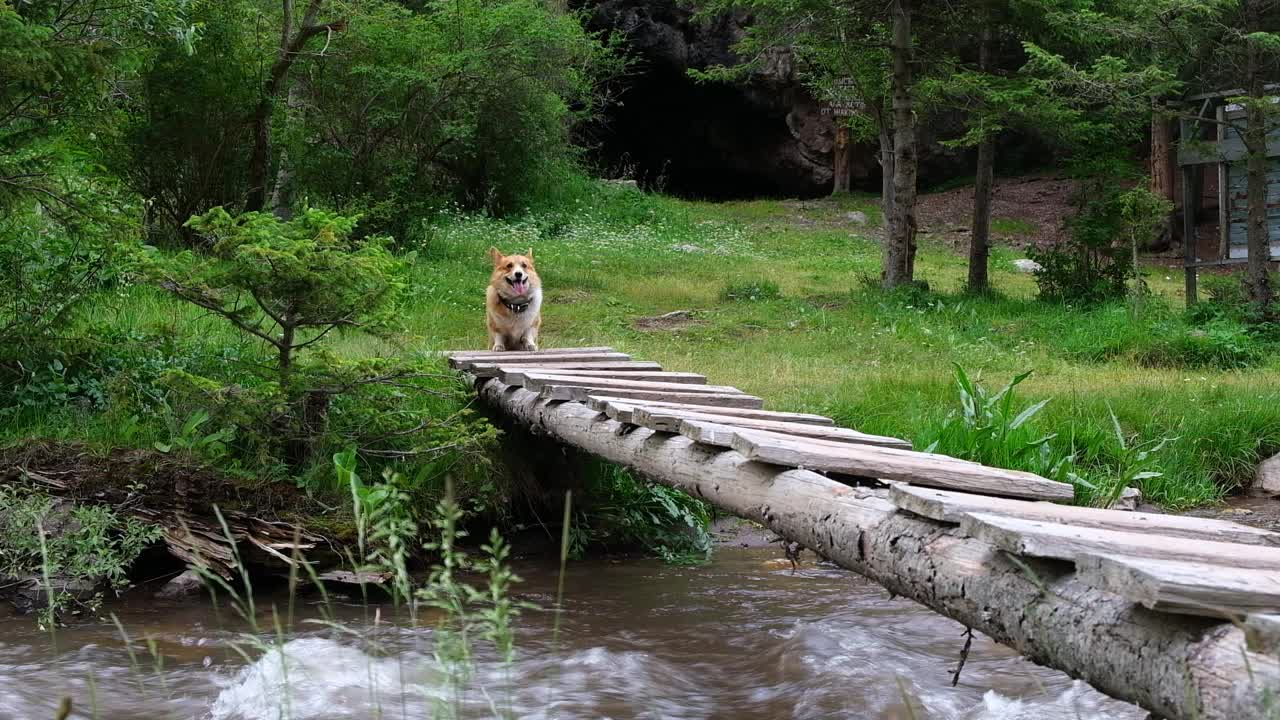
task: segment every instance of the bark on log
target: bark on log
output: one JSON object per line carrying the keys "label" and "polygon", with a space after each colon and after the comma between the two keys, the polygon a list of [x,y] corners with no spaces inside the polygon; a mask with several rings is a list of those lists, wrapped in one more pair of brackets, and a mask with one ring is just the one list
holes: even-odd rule
{"label": "bark on log", "polygon": [[985,542],[961,536],[958,529],[902,512],[867,489],[846,486],[809,471],[788,470],[749,461],[737,452],[701,446],[682,436],[658,433],[642,428],[620,435],[621,424],[580,404],[549,401],[532,392],[489,379],[477,388],[483,400],[533,430],[706,500],[735,515],[763,523],[781,535],[934,610],[986,634],[1035,661],[1087,681],[1102,692],[1133,703],[1170,720],[1259,720],[1275,716],[1267,705],[1280,691],[1280,659],[1246,651],[1244,631],[1228,623],[1157,614],[1082,581],[1067,563],[1012,559]]}

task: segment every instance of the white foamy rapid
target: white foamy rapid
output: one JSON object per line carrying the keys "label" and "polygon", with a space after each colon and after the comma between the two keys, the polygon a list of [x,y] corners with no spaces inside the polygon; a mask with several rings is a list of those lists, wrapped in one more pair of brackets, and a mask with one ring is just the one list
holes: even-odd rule
{"label": "white foamy rapid", "polygon": [[324,638],[304,638],[288,641],[281,647],[271,649],[255,662],[241,669],[219,694],[210,710],[212,720],[276,720],[281,717],[303,720],[338,718],[400,717],[403,704],[409,703],[417,707],[433,700],[436,676],[429,659],[420,656],[374,657],[357,648]]}

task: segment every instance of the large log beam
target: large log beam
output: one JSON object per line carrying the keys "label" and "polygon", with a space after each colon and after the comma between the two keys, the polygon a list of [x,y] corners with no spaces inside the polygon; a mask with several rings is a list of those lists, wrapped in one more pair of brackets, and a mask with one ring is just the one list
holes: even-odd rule
{"label": "large log beam", "polygon": [[749,461],[735,451],[698,445],[685,437],[638,428],[625,433],[621,424],[581,404],[546,400],[534,392],[489,379],[477,388],[484,401],[527,428],[634,470],[655,481],[684,490],[738,516],[766,524],[771,530],[938,612],[986,634],[1035,661],[1081,679],[1110,696],[1132,702],[1168,720],[1271,720],[1280,712],[1280,659],[1247,650],[1243,631],[1231,623],[1152,612],[1084,582],[1069,563],[1012,558],[987,543],[961,535],[958,528],[906,513],[865,489],[846,486],[810,471],[781,468]]}

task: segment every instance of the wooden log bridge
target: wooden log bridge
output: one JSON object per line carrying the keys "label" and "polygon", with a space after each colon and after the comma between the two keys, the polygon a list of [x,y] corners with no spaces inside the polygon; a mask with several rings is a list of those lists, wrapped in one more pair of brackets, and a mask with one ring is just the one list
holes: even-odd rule
{"label": "wooden log bridge", "polygon": [[670,372],[602,346],[533,352],[448,352],[450,365],[474,377],[482,400],[528,428],[711,502],[726,512],[762,523],[780,535],[995,639],[1038,663],[1053,667],[1168,720],[1249,720],[1280,717],[1280,534],[1218,520],[1072,506],[1072,487],[1031,474],[913,450],[907,441],[844,429],[821,415],[764,410],[761,399],[689,372]]}

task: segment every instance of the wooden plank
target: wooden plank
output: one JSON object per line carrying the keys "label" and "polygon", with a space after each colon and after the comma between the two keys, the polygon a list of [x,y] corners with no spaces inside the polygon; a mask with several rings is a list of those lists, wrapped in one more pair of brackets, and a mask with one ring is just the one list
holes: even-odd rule
{"label": "wooden plank", "polygon": [[1245,623],[1245,631],[1248,648],[1252,651],[1272,655],[1280,655],[1280,614],[1264,613],[1266,614],[1254,614],[1247,617]]}
{"label": "wooden plank", "polygon": [[731,446],[749,459],[780,465],[860,476],[903,481],[915,484],[993,495],[1044,500],[1072,500],[1075,490],[1068,484],[1055,482],[1031,473],[990,467],[941,455],[893,449],[832,443],[816,440],[759,434],[744,430],[736,432]]}
{"label": "wooden plank", "polygon": [[577,354],[563,354],[552,356],[537,355],[529,353],[510,352],[503,358],[482,357],[478,358],[450,358],[449,363],[452,368],[466,370],[475,365],[502,362],[514,364],[544,364],[570,361],[583,362],[599,362],[628,361],[632,358],[625,353],[608,352]]}
{"label": "wooden plank", "polygon": [[607,378],[584,377],[530,372],[525,372],[508,374],[513,379],[507,384],[519,384],[532,390],[538,390],[543,386],[552,384],[567,387],[588,387],[598,389],[620,389],[662,392],[670,391],[690,393],[708,393],[725,394],[742,393],[735,387],[718,385],[656,382]]}
{"label": "wooden plank", "polygon": [[[587,403],[593,396],[602,395],[648,401],[676,402],[686,404],[712,406],[719,408],[748,408],[757,409],[763,407],[763,399],[740,393],[717,393],[669,391],[635,390],[619,388],[597,388],[573,386],[551,385],[543,385],[539,391],[546,398]],[[675,386],[679,387],[700,387],[698,386]]]}
{"label": "wooden plank", "polygon": [[739,429],[732,426],[709,422],[686,419],[681,421],[678,427],[680,434],[700,444],[730,449]]}
{"label": "wooden plank", "polygon": [[508,384],[523,384],[530,375],[539,376],[549,376],[615,380],[704,385],[708,382],[706,376],[697,373],[652,371],[641,372],[637,371],[612,371],[561,369],[543,370],[536,367],[515,368],[508,366],[502,366],[498,377]]}
{"label": "wooden plank", "polygon": [[[617,419],[622,422],[630,422],[630,415],[635,407],[646,407],[684,409],[694,411],[706,411],[704,406],[656,401],[640,401],[633,399],[603,396],[592,396],[590,403],[591,409],[609,414],[611,418]],[[750,418],[825,426],[834,426],[834,421],[824,416],[814,414],[773,411],[745,408],[733,408],[726,407],[716,410],[716,414],[740,418]]]}
{"label": "wooden plank", "polygon": [[978,512],[1086,527],[1246,544],[1280,546],[1280,533],[1221,520],[1184,516],[1111,510],[989,497],[899,484],[890,488],[889,499],[900,508],[939,522],[960,523],[966,514]]}
{"label": "wooden plank", "polygon": [[1163,535],[1135,533],[1074,526],[981,513],[969,513],[960,524],[962,532],[1015,554],[1072,561],[1082,556],[1094,554],[1205,563],[1226,567],[1272,570],[1280,570],[1280,548],[1181,538]]}
{"label": "wooden plank", "polygon": [[447,357],[459,359],[476,359],[482,357],[491,357],[504,358],[516,353],[528,355],[547,356],[570,354],[574,355],[585,354],[608,353],[617,352],[611,347],[601,346],[599,347],[564,348],[541,349],[536,351],[509,351],[475,350],[447,351],[441,353]]}
{"label": "wooden plank", "polygon": [[534,369],[553,370],[558,372],[586,370],[599,372],[610,371],[629,378],[635,373],[663,371],[660,363],[649,361],[576,361],[539,364],[488,362],[473,362],[467,371],[478,377],[497,377],[502,369]]}
{"label": "wooden plank", "polygon": [[1242,617],[1252,612],[1280,609],[1280,574],[1275,571],[1226,567],[1217,564],[1148,559],[1098,554],[1086,554],[1076,558],[1077,571],[1086,582],[1124,597],[1149,609],[1169,613],[1221,618]]}
{"label": "wooden plank", "polygon": [[735,417],[709,413],[668,408],[641,408],[635,409],[632,415],[634,424],[665,432],[678,432],[682,420],[698,421],[804,437],[818,438],[837,442],[911,449],[911,443],[900,439],[863,433],[851,429]]}

